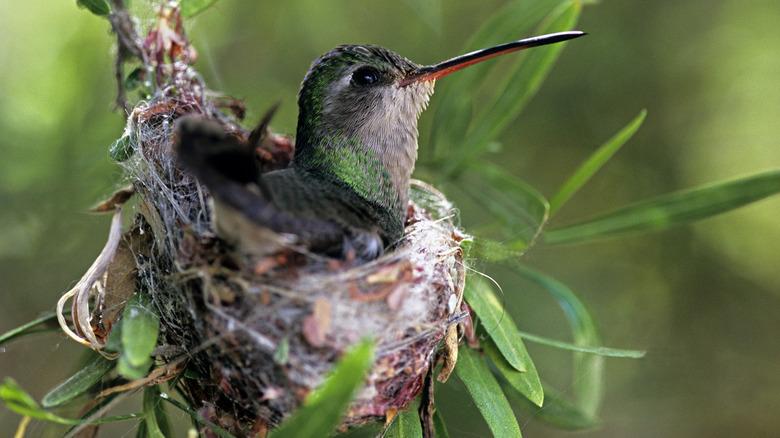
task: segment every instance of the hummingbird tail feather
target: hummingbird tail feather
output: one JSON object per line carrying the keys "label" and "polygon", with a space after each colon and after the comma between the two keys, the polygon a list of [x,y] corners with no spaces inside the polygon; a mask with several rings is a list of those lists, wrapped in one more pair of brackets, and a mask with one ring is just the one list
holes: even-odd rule
{"label": "hummingbird tail feather", "polygon": [[333,222],[324,220],[297,216],[278,208],[272,203],[259,182],[260,171],[252,148],[232,137],[217,123],[200,117],[188,116],[178,121],[175,149],[177,158],[182,167],[191,174],[208,189],[212,196],[239,212],[259,226],[266,227],[278,233],[298,235],[300,241],[313,249],[341,248],[347,234],[347,230]]}
{"label": "hummingbird tail feather", "polygon": [[257,147],[261,146],[263,139],[267,137],[270,133],[269,128],[270,122],[281,104],[281,101],[277,101],[269,108],[260,120],[257,126],[250,132],[247,143],[251,147]]}

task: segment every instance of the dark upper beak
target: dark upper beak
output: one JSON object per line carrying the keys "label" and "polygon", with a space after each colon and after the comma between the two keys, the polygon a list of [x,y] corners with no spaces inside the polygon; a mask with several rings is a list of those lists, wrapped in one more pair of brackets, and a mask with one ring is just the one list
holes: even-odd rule
{"label": "dark upper beak", "polygon": [[533,47],[556,43],[580,37],[587,34],[580,31],[568,31],[532,37],[511,42],[479,50],[449,59],[434,65],[423,66],[409,73],[398,85],[406,86],[412,83],[423,81],[432,81],[469,66],[498,56]]}

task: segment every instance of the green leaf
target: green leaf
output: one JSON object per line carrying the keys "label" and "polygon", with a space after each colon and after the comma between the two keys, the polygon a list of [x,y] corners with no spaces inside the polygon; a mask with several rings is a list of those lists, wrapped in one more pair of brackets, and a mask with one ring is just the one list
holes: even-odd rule
{"label": "green leaf", "polygon": [[195,410],[177,400],[172,398],[166,393],[160,394],[160,398],[186,413],[192,418],[195,423],[205,425],[220,438],[236,438],[232,434],[223,428],[205,418]]}
{"label": "green leaf", "polygon": [[571,198],[581,187],[585,185],[596,172],[629,140],[633,137],[642,124],[647,114],[646,110],[642,110],[632,121],[605,143],[592,153],[588,159],[580,165],[578,169],[572,175],[562,186],[550,201],[550,214],[552,215],[559,210],[561,206]]}
{"label": "green leaf", "polygon": [[137,430],[135,434],[136,438],[149,438],[149,435],[147,431],[147,427],[146,423],[142,421],[143,422],[139,422]]}
{"label": "green leaf", "polygon": [[166,416],[161,408],[160,389],[156,386],[151,386],[144,390],[143,402],[144,422],[148,438],[164,438],[171,435],[165,432],[169,430]]}
{"label": "green leaf", "polygon": [[299,409],[272,434],[272,438],[300,438],[328,436],[339,424],[354,395],[364,382],[365,375],[373,364],[374,352],[374,343],[370,341],[363,341],[344,355],[334,369],[332,373],[318,389],[307,400],[303,407]]}
{"label": "green leaf", "polygon": [[133,155],[134,151],[133,145],[135,141],[131,134],[124,133],[121,137],[113,142],[109,149],[109,155],[111,159],[117,162],[121,162],[125,161]]}
{"label": "green leaf", "polygon": [[632,232],[659,230],[705,218],[729,211],[780,192],[780,169],[743,178],[665,195],[633,204],[584,222],[552,230],[545,234],[545,243],[556,244],[580,242]]}
{"label": "green leaf", "polygon": [[156,346],[159,333],[159,318],[153,311],[150,305],[142,294],[136,293],[127,304],[123,312],[121,334],[122,349],[118,367],[119,373],[129,379],[137,379],[143,377],[153,363],[151,355]]}
{"label": "green leaf", "polygon": [[500,242],[480,236],[461,242],[461,246],[464,250],[467,257],[473,259],[477,259],[483,262],[497,262],[509,259],[518,258],[522,256],[522,252],[512,250]]}
{"label": "green leaf", "polygon": [[[575,345],[587,347],[595,347],[601,343],[595,324],[588,310],[572,291],[564,284],[540,272],[519,264],[514,264],[514,270],[525,278],[537,284],[555,298],[562,309],[571,327]],[[577,399],[576,406],[584,412],[591,418],[595,418],[602,399],[603,387],[603,357],[591,354],[575,353],[573,364],[573,384]]]}
{"label": "green leaf", "polygon": [[[536,241],[548,219],[549,205],[546,199],[531,186],[495,165],[481,162],[478,166],[473,167],[474,172],[469,172],[465,174],[459,187],[490,213],[489,217],[495,221],[490,228],[479,234],[478,243],[483,237],[500,240],[509,253],[520,254],[528,249]],[[502,255],[500,251],[493,256]],[[495,228],[496,232],[490,233]]]}
{"label": "green leaf", "polygon": [[545,399],[542,407],[535,405],[528,400],[518,396],[509,388],[505,388],[505,392],[510,402],[524,410],[530,412],[533,416],[542,421],[562,429],[575,430],[589,429],[598,426],[598,422],[586,414],[574,404],[569,401],[558,391],[551,388],[549,384],[545,383]]}
{"label": "green leaf", "polygon": [[539,377],[535,369],[530,372],[519,372],[510,365],[498,350],[494,342],[488,340],[481,342],[486,354],[491,360],[500,373],[509,383],[512,387],[530,401],[538,406],[542,406],[545,394]]}
{"label": "green leaf", "polygon": [[127,358],[125,356],[121,356],[117,362],[117,372],[123,377],[129,380],[135,380],[140,379],[146,376],[152,366],[153,362],[151,359],[147,362],[139,366],[135,366],[128,362]]}
{"label": "green leaf", "polygon": [[181,0],[180,5],[181,15],[185,18],[189,18],[194,16],[204,11],[215,4],[217,0]]}
{"label": "green leaf", "polygon": [[[42,409],[29,394],[25,391],[11,378],[5,378],[2,384],[0,384],[0,398],[6,405],[11,410],[18,414],[40,420],[66,425],[77,425],[84,424],[86,420],[65,418]],[[139,414],[128,414],[102,418],[89,422],[89,424],[102,424],[139,418],[143,415]]]}
{"label": "green leaf", "polygon": [[[465,152],[465,145],[461,144],[468,128],[472,110],[472,103],[481,85],[486,83],[485,78],[499,62],[485,62],[467,68],[438,83],[436,110],[433,121],[430,144],[431,151],[445,153],[448,161],[452,156],[454,151]],[[540,0],[536,1],[509,1],[501,8],[475,32],[463,49],[464,53],[528,36],[535,25],[566,0]]]}
{"label": "green leaf", "polygon": [[134,69],[129,73],[125,79],[124,84],[126,91],[132,91],[138,88],[144,84],[147,71],[143,65]]}
{"label": "green leaf", "polygon": [[93,360],[88,363],[79,371],[62,383],[47,393],[42,400],[42,404],[46,409],[64,404],[83,394],[101,380],[104,375],[114,367],[114,362],[97,355]]}
{"label": "green leaf", "polygon": [[40,317],[6,332],[0,335],[0,346],[12,340],[26,335],[49,330],[38,327],[45,324],[56,322],[57,318],[55,312],[50,312]]}
{"label": "green leaf", "polygon": [[505,310],[485,279],[470,275],[467,279],[465,288],[464,297],[479,318],[482,326],[494,341],[496,345],[511,366],[522,372],[530,372],[534,369],[533,364],[525,348],[520,334],[510,316]]}
{"label": "green leaf", "polygon": [[449,438],[449,434],[446,426],[446,422],[444,421],[443,417],[438,409],[434,412],[434,426],[435,434],[436,438]]}
{"label": "green leaf", "polygon": [[639,359],[645,356],[646,352],[638,350],[618,349],[606,347],[591,347],[581,346],[529,333],[520,331],[521,336],[526,340],[540,344],[552,347],[571,351],[597,355],[606,357]]}
{"label": "green leaf", "polygon": [[[487,145],[513,121],[540,88],[566,43],[560,43],[532,48],[523,58],[518,59],[510,69],[510,73],[502,85],[498,86],[493,101],[481,106],[481,111],[474,116],[471,130],[460,140],[453,157],[447,160],[446,174],[452,176],[456,175],[485,149]],[[581,4],[578,0],[563,3],[545,18],[536,33],[543,34],[570,30],[576,25],[581,9]]]}
{"label": "green leaf", "polygon": [[479,354],[469,348],[462,348],[459,353],[459,357],[455,369],[455,373],[465,386],[494,436],[499,437],[521,437],[521,431],[511,407],[508,402],[498,383]]}
{"label": "green leaf", "polygon": [[171,427],[167,412],[166,413],[165,405],[161,403],[155,403],[155,417],[157,420],[159,428],[163,434],[164,437],[172,436],[171,431]]}
{"label": "green leaf", "polygon": [[420,419],[417,409],[417,403],[412,403],[409,407],[397,414],[392,423],[385,433],[383,434],[383,438],[421,438],[423,437]]}
{"label": "green leaf", "polygon": [[140,366],[150,361],[150,356],[156,345],[159,332],[159,319],[150,307],[148,302],[144,299],[142,294],[136,294],[127,304],[123,312],[121,337],[122,345],[122,354],[131,366]]}
{"label": "green leaf", "polygon": [[111,11],[110,5],[107,0],[77,0],[77,6],[85,8],[92,13],[99,16],[107,16]]}
{"label": "green leaf", "polygon": [[[506,78],[503,86],[499,86],[493,102],[487,105],[475,119],[473,125],[475,129],[467,138],[466,144],[472,146],[487,143],[514,120],[530,99],[538,91],[566,43],[559,43],[547,46],[537,47],[529,51],[524,59],[517,59]],[[572,30],[577,23],[581,9],[581,3],[575,0],[568,2],[564,2],[557,6],[550,14],[545,17],[535,33],[544,34]]]}
{"label": "green leaf", "polygon": [[35,409],[39,408],[38,403],[11,378],[6,377],[0,387],[0,397],[6,403],[28,408]]}
{"label": "green leaf", "polygon": [[452,206],[442,193],[436,188],[419,180],[413,179],[411,185],[409,193],[411,200],[420,207],[426,210],[427,213],[435,220],[446,218],[453,218]]}

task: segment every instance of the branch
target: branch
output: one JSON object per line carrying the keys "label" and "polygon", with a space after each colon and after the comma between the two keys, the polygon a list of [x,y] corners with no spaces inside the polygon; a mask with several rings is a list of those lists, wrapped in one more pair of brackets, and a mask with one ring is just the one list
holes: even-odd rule
{"label": "branch", "polygon": [[115,78],[117,85],[116,107],[124,110],[125,114],[129,114],[131,110],[127,98],[124,81],[124,63],[134,57],[142,61],[144,65],[147,65],[147,58],[143,49],[143,44],[136,29],[135,23],[130,15],[127,11],[123,0],[112,0],[112,11],[109,18],[113,31],[117,38],[117,54],[115,62]]}

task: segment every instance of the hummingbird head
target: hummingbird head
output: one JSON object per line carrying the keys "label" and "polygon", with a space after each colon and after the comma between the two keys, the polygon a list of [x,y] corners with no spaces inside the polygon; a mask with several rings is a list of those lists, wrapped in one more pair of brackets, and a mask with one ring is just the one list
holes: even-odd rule
{"label": "hummingbird head", "polygon": [[[416,158],[418,117],[426,106],[433,91],[433,81],[421,81],[409,86],[402,86],[401,82],[421,66],[385,48],[369,45],[344,45],[331,50],[313,62],[303,81],[299,95],[299,116],[296,143],[296,160],[310,164],[308,154],[312,152],[322,155],[323,149],[344,152],[353,152],[365,157],[372,157],[394,164],[392,168],[403,168],[402,173],[411,173]],[[325,159],[324,165],[329,166],[333,164]]]}
{"label": "hummingbird head", "polygon": [[382,208],[405,211],[409,181],[417,156],[417,120],[433,93],[434,81],[419,81],[412,84],[402,84],[420,66],[388,49],[371,45],[344,45],[331,50],[313,62],[303,81],[299,95],[299,114],[296,138],[296,149],[293,165],[326,174],[349,187],[365,199],[375,203]]}
{"label": "hummingbird head", "polygon": [[365,199],[376,203],[381,207],[397,210],[401,216],[405,212],[409,182],[417,158],[418,118],[427,105],[437,79],[468,66],[497,56],[531,47],[567,40],[583,35],[583,32],[564,32],[520,40],[473,52],[432,65],[421,66],[385,48],[369,45],[346,45],[335,48],[314,61],[303,81],[299,95],[299,114],[296,138],[296,148],[293,166],[326,174],[351,188]]}

